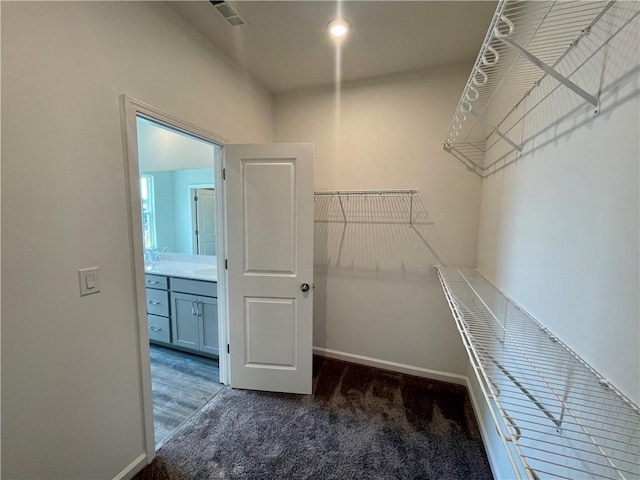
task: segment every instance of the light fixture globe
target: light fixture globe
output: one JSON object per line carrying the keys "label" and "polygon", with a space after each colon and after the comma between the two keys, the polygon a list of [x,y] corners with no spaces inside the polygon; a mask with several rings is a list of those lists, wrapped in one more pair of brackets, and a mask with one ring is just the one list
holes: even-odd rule
{"label": "light fixture globe", "polygon": [[338,39],[342,39],[347,36],[351,28],[351,24],[346,20],[341,18],[337,18],[330,21],[327,26],[327,29],[331,37]]}

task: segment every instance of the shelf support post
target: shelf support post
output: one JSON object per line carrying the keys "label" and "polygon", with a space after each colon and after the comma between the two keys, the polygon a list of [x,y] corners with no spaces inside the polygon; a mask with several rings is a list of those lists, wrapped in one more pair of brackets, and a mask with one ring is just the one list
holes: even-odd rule
{"label": "shelf support post", "polygon": [[491,124],[481,116],[472,110],[468,110],[473,116],[499,136],[508,143],[515,149],[520,153],[522,152],[522,147],[514,142],[508,137],[499,130],[498,128]]}
{"label": "shelf support post", "polygon": [[515,50],[528,60],[546,73],[554,78],[587,101],[598,109],[599,101],[597,98],[590,94],[553,68],[545,63],[522,47],[508,38],[502,37],[497,37],[502,43]]}
{"label": "shelf support post", "polygon": [[342,213],[344,222],[345,226],[347,222],[347,220],[343,204],[341,196],[338,193],[338,198]]}
{"label": "shelf support post", "polygon": [[413,209],[413,195],[411,195],[410,198],[410,202],[409,221],[409,226],[412,227],[413,225],[412,221]]}

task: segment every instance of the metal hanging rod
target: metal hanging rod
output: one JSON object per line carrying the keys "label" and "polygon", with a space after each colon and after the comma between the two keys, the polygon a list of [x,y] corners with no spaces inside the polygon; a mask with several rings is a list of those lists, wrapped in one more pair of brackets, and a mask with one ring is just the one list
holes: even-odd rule
{"label": "metal hanging rod", "polygon": [[546,478],[597,478],[628,480],[640,477],[640,408],[612,385],[554,335],[473,269],[459,269],[452,267],[435,267],[447,300],[493,419],[517,478],[535,480]]}
{"label": "metal hanging rod", "polygon": [[[546,77],[556,79],[559,88],[566,88],[594,107],[594,113],[599,113],[599,92],[594,94],[573,78],[578,69],[570,68],[575,59],[568,55],[578,49],[581,59],[586,56],[579,69],[619,32],[617,25],[627,26],[640,12],[635,2],[597,1],[538,1],[500,0],[455,111],[442,147],[469,169],[483,178],[497,169],[495,160],[490,166],[485,163],[486,153],[503,140],[510,145],[509,153],[521,155],[527,140],[514,127],[523,125],[524,118],[537,108],[540,102],[527,109],[526,101]],[[527,111],[512,122],[515,111],[523,108]]]}
{"label": "metal hanging rod", "polygon": [[367,195],[388,196],[411,195],[418,195],[418,190],[413,189],[411,190],[361,190],[339,191],[315,191],[314,194],[316,196],[347,196],[354,195],[363,196]]}

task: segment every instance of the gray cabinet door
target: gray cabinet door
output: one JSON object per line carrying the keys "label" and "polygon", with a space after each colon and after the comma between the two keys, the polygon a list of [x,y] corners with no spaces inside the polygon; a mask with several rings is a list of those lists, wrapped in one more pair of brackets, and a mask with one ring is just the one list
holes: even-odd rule
{"label": "gray cabinet door", "polygon": [[217,298],[202,297],[198,297],[200,318],[200,351],[208,353],[218,355],[219,351],[218,322]]}
{"label": "gray cabinet door", "polygon": [[171,317],[172,327],[172,344],[183,347],[193,349],[199,349],[199,327],[198,304],[198,296],[180,293],[171,293],[171,297],[172,313]]}

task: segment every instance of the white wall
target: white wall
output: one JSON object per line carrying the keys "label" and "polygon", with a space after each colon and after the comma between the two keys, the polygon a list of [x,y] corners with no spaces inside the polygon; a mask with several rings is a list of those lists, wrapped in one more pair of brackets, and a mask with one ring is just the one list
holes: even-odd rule
{"label": "white wall", "polygon": [[[123,92],[236,142],[273,141],[272,97],[232,65],[163,4],[139,2],[2,3],[2,278],[2,458],[3,478],[112,478],[144,453],[144,444],[137,334],[126,199],[119,97]],[[95,265],[100,267],[102,293],[79,298],[77,269]]]}
{"label": "white wall", "polygon": [[138,148],[138,156],[139,168],[141,172],[158,171],[182,169],[211,168],[214,155],[214,145],[173,129],[168,128],[143,118],[137,118]]}
{"label": "white wall", "polygon": [[[526,153],[518,162],[487,178],[483,183],[478,265],[480,270],[636,402],[640,402],[639,259],[639,94],[638,23],[636,19],[601,52],[590,60],[575,80],[590,91],[601,90],[601,113],[597,115],[570,91],[562,90],[548,99],[542,114],[534,115],[525,126]],[[634,2],[621,2],[615,15],[620,21],[629,16],[625,11],[639,7]],[[575,107],[575,111],[562,121],[554,120]],[[608,32],[615,31],[609,19],[603,24]],[[573,58],[567,57],[568,65],[575,65]],[[590,35],[597,37],[601,33],[595,29]]]}
{"label": "white wall", "polygon": [[[566,89],[560,89],[529,117],[521,133],[525,141],[525,154],[515,163],[483,181],[478,256],[478,269],[553,332],[636,403],[640,403],[639,220],[640,216],[639,179],[640,94],[638,45],[639,23],[637,18],[571,78],[590,92],[601,92],[601,113],[595,116],[592,108]],[[575,55],[567,57],[566,64],[572,68],[622,24],[638,7],[637,2],[617,2],[608,17],[583,40]],[[556,84],[548,79],[532,94],[528,105],[534,104]],[[496,451],[499,444],[493,425],[486,417],[485,428]],[[485,414],[486,407],[476,387],[475,394]],[[488,160],[498,159],[499,154],[493,153]],[[502,460],[503,472],[510,472]]]}
{"label": "white wall", "polygon": [[[315,142],[315,186],[316,190],[400,189],[417,188],[422,202],[434,224],[426,233],[438,246],[439,254],[451,264],[474,266],[475,261],[477,230],[479,218],[480,180],[452,159],[439,147],[469,71],[470,66],[455,66],[430,71],[382,78],[342,85],[339,110],[333,88],[303,90],[276,96],[276,140],[280,142]],[[432,266],[436,261],[408,225],[394,226],[359,224],[321,224],[316,223],[315,240],[314,346],[326,349],[455,374],[466,375],[466,357]]]}

